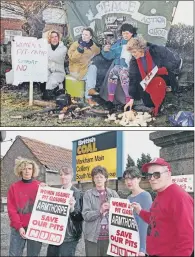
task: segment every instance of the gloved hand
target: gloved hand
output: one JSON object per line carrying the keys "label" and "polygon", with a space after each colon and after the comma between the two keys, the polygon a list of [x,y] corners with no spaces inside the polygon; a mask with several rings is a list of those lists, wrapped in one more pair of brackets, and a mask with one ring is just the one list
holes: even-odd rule
{"label": "gloved hand", "polygon": [[91,40],[88,42],[83,41],[82,38],[79,38],[78,43],[79,43],[79,47],[82,48],[87,47],[85,48],[91,49],[89,48],[93,45],[93,41]]}
{"label": "gloved hand", "polygon": [[160,75],[168,75],[168,72],[166,68],[164,67],[160,67],[162,68],[158,68],[158,70],[157,74]]}
{"label": "gloved hand", "polygon": [[86,42],[83,41],[81,37],[78,41],[79,46],[78,47],[77,49],[79,53],[84,53],[84,49]]}
{"label": "gloved hand", "polygon": [[81,39],[83,38],[79,38],[78,43],[79,43],[79,47],[82,48],[86,47],[86,42]]}

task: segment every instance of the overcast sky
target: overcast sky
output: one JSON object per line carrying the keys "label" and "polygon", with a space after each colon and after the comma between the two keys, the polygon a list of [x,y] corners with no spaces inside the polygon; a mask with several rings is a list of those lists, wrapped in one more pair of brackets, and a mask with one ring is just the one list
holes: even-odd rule
{"label": "overcast sky", "polygon": [[175,24],[179,23],[183,23],[189,25],[193,25],[193,9],[194,11],[193,5],[193,1],[179,1],[176,11],[175,16],[173,22]]}
{"label": "overcast sky", "polygon": [[[101,133],[106,131],[47,131],[6,131],[6,140],[13,139],[14,141],[17,135],[24,136],[30,138],[39,140],[43,142],[59,146],[70,149],[72,149],[72,141],[85,137],[86,137]],[[135,163],[140,156],[141,156],[142,152],[146,154],[149,153],[152,158],[159,156],[159,147],[155,146],[153,142],[149,140],[149,134],[153,131],[123,131],[123,136],[124,166],[126,163],[127,153],[134,159]],[[1,155],[4,156],[5,154],[12,144],[13,143],[9,141],[1,143]]]}

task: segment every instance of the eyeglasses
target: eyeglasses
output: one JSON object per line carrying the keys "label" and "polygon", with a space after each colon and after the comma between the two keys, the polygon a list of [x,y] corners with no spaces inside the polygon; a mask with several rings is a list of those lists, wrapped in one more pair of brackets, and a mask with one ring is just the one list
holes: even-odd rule
{"label": "eyeglasses", "polygon": [[158,172],[148,173],[146,174],[146,178],[149,180],[151,180],[152,176],[154,179],[159,179],[161,176],[161,174],[167,172],[167,170],[163,172]]}
{"label": "eyeglasses", "polygon": [[128,180],[132,180],[136,177],[124,177],[125,182],[126,181]]}

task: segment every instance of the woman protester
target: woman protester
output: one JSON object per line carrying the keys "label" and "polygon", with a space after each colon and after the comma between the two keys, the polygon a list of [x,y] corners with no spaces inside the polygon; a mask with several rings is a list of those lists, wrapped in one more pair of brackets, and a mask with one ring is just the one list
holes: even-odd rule
{"label": "woman protester", "polygon": [[61,40],[59,32],[55,31],[52,31],[48,33],[48,79],[46,83],[46,89],[45,91],[44,86],[42,83],[42,88],[43,94],[42,98],[45,100],[49,100],[53,98],[56,95],[60,95],[58,94],[63,93],[62,90],[64,88],[63,83],[65,79],[65,71],[64,64],[67,51],[67,47],[65,46]]}
{"label": "woman protester", "polygon": [[72,185],[73,172],[72,168],[68,166],[65,166],[60,169],[59,173],[62,185],[62,188],[66,190],[71,190],[73,191],[73,195],[71,199],[70,200],[70,211],[64,241],[61,245],[58,246],[54,245],[48,245],[47,252],[47,256],[56,257],[71,256],[75,256],[75,253],[77,245],[82,233],[82,224],[83,218],[81,213],[82,207],[82,194],[77,188]]}
{"label": "woman protester", "polygon": [[84,80],[85,82],[85,97],[86,103],[92,107],[98,105],[91,97],[100,94],[95,90],[96,85],[97,71],[97,67],[93,64],[93,60],[92,59],[100,53],[100,49],[95,43],[93,40],[94,33],[92,29],[89,27],[83,29],[81,37],[71,45],[68,51],[69,61],[69,65],[70,75],[76,79],[79,80]]}
{"label": "woman protester", "polygon": [[[181,62],[181,59],[177,56],[175,56],[167,47],[151,44],[146,42],[143,37],[139,37],[133,38],[128,42],[127,47],[128,50],[133,56],[130,62],[129,71],[129,92],[130,98],[129,102],[124,106],[125,111],[128,107],[132,108],[135,99],[138,100],[142,99],[145,106],[153,108],[153,112],[155,116],[157,115],[161,105],[165,97],[167,85],[169,84],[174,92],[178,86],[175,73],[177,73]],[[141,86],[140,82],[145,79],[147,74],[153,79],[147,84]],[[151,71],[156,69],[155,73],[153,78]]]}
{"label": "woman protester", "polygon": [[[113,62],[108,72],[106,73],[109,75],[105,78],[103,86],[101,88],[100,95],[104,100],[112,102],[115,100],[120,103],[124,104],[128,103],[130,99],[129,92],[129,64],[131,57],[131,53],[127,49],[127,44],[131,38],[136,36],[136,30],[131,24],[123,23],[120,29],[120,33],[122,38],[116,41],[116,43],[111,46],[110,44],[105,45],[101,53],[103,57],[107,60],[113,60]],[[118,80],[120,80],[120,90],[117,88]]]}
{"label": "woman protester", "polygon": [[109,202],[111,197],[115,197],[119,198],[118,194],[113,189],[107,188],[106,184],[108,177],[108,172],[103,166],[97,166],[92,169],[91,175],[94,186],[93,188],[85,192],[83,199],[83,209],[82,214],[84,219],[83,228],[85,243],[86,256],[107,256],[107,250],[109,242],[108,217],[110,205]]}
{"label": "woman protester", "polygon": [[[124,171],[123,176],[125,183],[126,187],[131,191],[131,193],[128,197],[128,199],[131,203],[138,202],[144,209],[149,210],[152,204],[152,198],[150,194],[146,191],[145,191],[141,188],[140,187],[140,183],[142,175],[140,171],[137,167],[133,166]],[[146,254],[146,240],[148,224],[146,223],[134,212],[134,215],[138,226],[140,239],[140,243],[139,256],[145,256]]]}
{"label": "woman protester", "polygon": [[19,157],[15,162],[14,173],[22,179],[12,184],[11,185],[8,191],[7,204],[11,230],[9,252],[9,256],[23,256],[23,252],[26,242],[27,244],[27,256],[39,256],[40,251],[41,249],[42,243],[32,240],[26,239],[26,232],[30,219],[33,208],[39,185],[46,185],[35,179],[39,173],[39,168],[36,163],[32,160],[26,159]]}

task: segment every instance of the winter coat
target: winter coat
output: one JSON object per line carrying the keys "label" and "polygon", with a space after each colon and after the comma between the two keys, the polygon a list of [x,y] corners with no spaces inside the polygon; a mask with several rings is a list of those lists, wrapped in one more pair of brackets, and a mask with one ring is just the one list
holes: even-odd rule
{"label": "winter coat", "polygon": [[114,58],[114,65],[119,65],[123,67],[128,67],[128,64],[130,60],[129,55],[127,58],[127,52],[126,54],[127,60],[125,60],[125,55],[121,56],[122,51],[123,53],[123,48],[127,47],[126,46],[128,41],[123,39],[120,39],[116,41],[116,43],[111,46],[110,51],[106,51],[102,50],[101,52],[104,58],[108,60],[113,60]]}
{"label": "winter coat", "polygon": [[[100,225],[102,213],[101,215],[100,210],[100,204],[99,193],[96,188],[93,188],[85,192],[83,199],[83,209],[82,213],[84,221],[83,224],[83,231],[85,240],[91,241],[92,242],[97,243],[100,231]],[[109,201],[111,197],[119,198],[118,194],[114,190],[107,188],[106,187],[107,192],[108,200]]]}
{"label": "winter coat", "polygon": [[78,41],[75,41],[70,47],[68,51],[69,61],[69,67],[70,75],[74,77],[78,80],[82,80],[85,75],[86,75],[88,68],[89,64],[90,65],[92,58],[100,53],[100,49],[94,42],[93,44],[89,49],[85,47],[83,53],[79,52],[77,48],[78,48],[79,44]]}
{"label": "winter coat", "polygon": [[[154,63],[159,68],[164,67],[168,70],[168,75],[157,75],[165,79],[166,83],[170,85],[171,86],[173,90],[177,88],[177,82],[176,77],[174,73],[179,67],[181,59],[180,60],[179,56],[174,56],[174,54],[167,48],[163,46],[154,45],[149,43],[148,44],[149,51]],[[136,58],[132,57],[129,68],[129,93],[132,98],[135,99],[139,100],[141,98],[149,98],[148,93],[145,92],[139,83],[143,80],[142,79],[137,63]]]}
{"label": "winter coat", "polygon": [[82,211],[83,202],[82,193],[75,187],[73,186],[69,189],[73,191],[73,195],[76,201],[73,212],[70,212],[70,215],[68,220],[66,232],[64,241],[67,242],[78,240],[80,239],[82,232],[82,224],[83,218],[81,213]]}
{"label": "winter coat", "polygon": [[65,78],[65,73],[64,64],[65,58],[67,51],[67,47],[62,43],[64,42],[60,42],[58,47],[53,51],[51,47],[51,44],[48,44],[48,80],[46,84],[46,89],[50,90],[56,88],[59,84],[63,82]]}
{"label": "winter coat", "polygon": [[[107,66],[108,61],[105,60],[113,60],[108,70],[107,69],[106,73],[104,69],[102,76],[104,77],[103,83],[101,84],[100,91],[100,97],[106,101],[108,101],[108,77],[111,70],[115,65],[119,65],[123,67],[128,68],[128,66],[127,62],[129,62],[131,58],[131,56],[127,56],[127,54],[125,54],[126,56],[126,61],[123,55],[121,56],[123,48],[124,47],[126,47],[128,41],[123,39],[119,39],[111,48],[110,51],[106,52],[103,50],[101,51],[102,57],[103,55],[102,62],[102,66]],[[120,103],[125,104],[126,102],[126,98],[122,87],[121,86],[120,80],[118,80],[117,85],[116,91],[114,96],[114,100],[113,102],[114,104],[118,104]]]}

